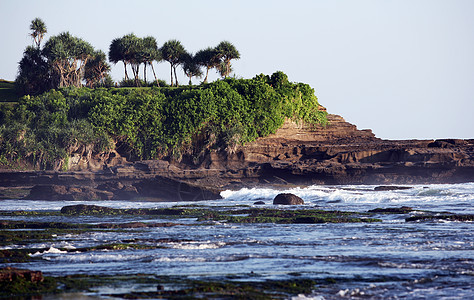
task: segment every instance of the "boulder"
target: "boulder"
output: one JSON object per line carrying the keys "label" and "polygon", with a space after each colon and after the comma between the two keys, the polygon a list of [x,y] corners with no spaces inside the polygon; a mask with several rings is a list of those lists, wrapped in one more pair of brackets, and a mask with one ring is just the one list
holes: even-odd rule
{"label": "boulder", "polygon": [[258,201],[254,202],[254,205],[265,205],[265,202],[263,201]]}
{"label": "boulder", "polygon": [[293,194],[289,193],[281,193],[283,194],[279,194],[274,198],[273,203],[275,205],[300,205],[304,204],[304,200],[301,198]]}

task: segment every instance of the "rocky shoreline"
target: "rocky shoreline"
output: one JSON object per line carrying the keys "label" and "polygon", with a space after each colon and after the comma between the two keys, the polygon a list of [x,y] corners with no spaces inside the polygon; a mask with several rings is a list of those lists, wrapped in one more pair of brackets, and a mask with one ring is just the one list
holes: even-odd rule
{"label": "rocky shoreline", "polygon": [[274,134],[230,151],[206,153],[204,161],[198,165],[159,160],[130,162],[117,153],[75,156],[70,163],[70,171],[26,171],[0,170],[0,199],[11,199],[13,195],[27,199],[76,200],[113,200],[188,201],[211,199],[219,199],[221,190],[267,185],[277,187],[287,187],[295,185],[328,184],[375,184],[379,185],[406,184],[458,183],[474,181],[474,140],[445,139],[441,140],[383,140],[376,137],[371,130],[358,130],[356,126],[345,121],[341,116],[328,114],[329,124],[326,128],[311,128],[288,121]]}

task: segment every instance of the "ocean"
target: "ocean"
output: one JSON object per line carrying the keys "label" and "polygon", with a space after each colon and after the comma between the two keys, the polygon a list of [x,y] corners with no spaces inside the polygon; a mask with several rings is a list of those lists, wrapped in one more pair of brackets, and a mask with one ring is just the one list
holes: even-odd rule
{"label": "ocean", "polygon": [[[48,276],[61,276],[82,274],[127,276],[141,274],[160,276],[175,276],[204,280],[262,281],[273,280],[310,279],[317,283],[311,292],[290,296],[294,299],[394,299],[405,298],[428,299],[466,299],[474,297],[474,227],[472,222],[438,219],[407,222],[405,218],[426,214],[474,214],[474,183],[457,184],[412,185],[402,190],[375,191],[373,185],[313,186],[287,189],[257,188],[221,192],[222,200],[191,202],[89,201],[48,201],[6,200],[0,201],[0,211],[59,211],[63,206],[77,204],[91,204],[115,208],[159,208],[192,205],[218,210],[251,207],[287,209],[304,209],[315,208],[325,210],[351,211],[362,213],[378,208],[411,207],[413,211],[396,214],[378,213],[370,217],[380,218],[383,222],[367,223],[325,223],[319,224],[229,223],[222,221],[206,222],[188,218],[171,219],[165,216],[74,216],[56,215],[0,216],[2,220],[61,222],[84,224],[142,222],[177,222],[178,226],[136,228],[121,230],[96,231],[59,235],[52,241],[29,244],[10,244],[1,246],[2,249],[42,249],[28,254],[36,259],[32,262],[8,263],[3,265],[41,271]],[[151,247],[112,250],[108,249],[80,252],[73,249],[131,241]],[[282,192],[292,193],[301,197],[306,203],[301,206],[276,206],[272,204],[273,197]],[[105,287],[99,287],[85,294],[100,298],[111,291]],[[131,286],[124,285],[121,289],[144,291],[157,287],[135,284]],[[255,205],[255,201],[263,201],[266,205]]]}

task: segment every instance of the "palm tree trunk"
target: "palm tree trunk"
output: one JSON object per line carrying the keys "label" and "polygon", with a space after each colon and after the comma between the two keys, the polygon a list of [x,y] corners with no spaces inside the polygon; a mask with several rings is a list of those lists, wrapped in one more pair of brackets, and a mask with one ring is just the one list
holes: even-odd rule
{"label": "palm tree trunk", "polygon": [[178,82],[177,78],[176,67],[174,67],[175,80],[176,86],[177,88],[178,86]]}
{"label": "palm tree trunk", "polygon": [[153,63],[150,63],[150,64],[152,68],[153,74],[158,87],[160,87],[159,81],[158,80],[156,76],[156,74],[154,70]]}
{"label": "palm tree trunk", "polygon": [[147,63],[145,63],[144,66],[144,77],[145,85],[147,83],[146,72]]}
{"label": "palm tree trunk", "polygon": [[208,73],[210,68],[207,66],[206,69],[206,75],[204,79],[203,83],[207,83],[208,79]]}
{"label": "palm tree trunk", "polygon": [[171,63],[171,87],[173,87],[173,66]]}
{"label": "palm tree trunk", "polygon": [[124,65],[125,75],[125,80],[128,80],[129,78],[127,72],[127,65],[125,61],[123,61]]}

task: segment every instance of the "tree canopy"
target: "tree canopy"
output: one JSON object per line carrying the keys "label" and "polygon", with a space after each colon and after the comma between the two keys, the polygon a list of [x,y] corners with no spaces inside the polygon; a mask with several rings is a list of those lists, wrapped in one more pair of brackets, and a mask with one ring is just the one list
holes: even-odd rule
{"label": "tree canopy", "polygon": [[[85,84],[90,87],[108,85],[113,84],[109,75],[111,68],[103,51],[94,49],[94,47],[86,41],[67,32],[49,38],[42,47],[42,41],[47,31],[45,23],[41,19],[37,18],[32,21],[30,26],[34,47],[25,49],[24,56],[20,62],[17,82],[20,89],[24,94],[37,94],[51,88],[56,88],[72,86],[79,87]],[[108,51],[108,61],[113,64],[122,62],[124,66],[124,78],[120,85],[125,86],[131,86],[152,85],[147,80],[147,71],[150,66],[154,77],[155,85],[160,86],[160,82],[155,71],[154,62],[166,61],[170,63],[170,86],[178,86],[177,68],[181,66],[191,85],[193,77],[202,77],[205,69],[204,83],[208,82],[209,70],[214,68],[224,78],[228,77],[232,71],[231,60],[240,59],[240,54],[234,45],[227,41],[223,41],[215,47],[209,47],[199,50],[194,54],[188,53],[180,41],[175,39],[167,40],[160,48],[156,39],[152,36],[139,37],[132,33],[111,40]],[[130,68],[134,76],[130,77],[128,72]],[[143,64],[143,81],[140,76]]]}
{"label": "tree canopy", "polygon": [[32,31],[31,35],[35,43],[37,48],[40,48],[41,42],[43,40],[44,36],[47,32],[47,28],[44,22],[39,18],[35,18],[31,23],[30,28]]}

